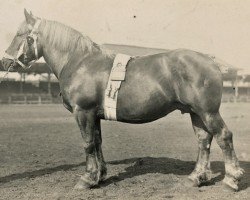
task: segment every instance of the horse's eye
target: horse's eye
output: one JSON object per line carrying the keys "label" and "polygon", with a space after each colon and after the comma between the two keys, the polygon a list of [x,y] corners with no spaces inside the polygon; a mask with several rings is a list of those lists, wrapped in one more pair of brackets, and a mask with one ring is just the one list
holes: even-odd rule
{"label": "horse's eye", "polygon": [[28,45],[32,45],[34,43],[34,39],[33,38],[28,36],[27,39],[27,41]]}

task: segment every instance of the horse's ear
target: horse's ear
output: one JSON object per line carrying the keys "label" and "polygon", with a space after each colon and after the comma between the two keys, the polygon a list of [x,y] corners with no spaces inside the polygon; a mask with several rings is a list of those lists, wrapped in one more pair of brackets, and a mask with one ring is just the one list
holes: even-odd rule
{"label": "horse's ear", "polygon": [[26,20],[27,24],[29,24],[33,26],[34,25],[36,20],[35,19],[32,14],[32,13],[29,14],[26,9],[24,9],[24,13]]}

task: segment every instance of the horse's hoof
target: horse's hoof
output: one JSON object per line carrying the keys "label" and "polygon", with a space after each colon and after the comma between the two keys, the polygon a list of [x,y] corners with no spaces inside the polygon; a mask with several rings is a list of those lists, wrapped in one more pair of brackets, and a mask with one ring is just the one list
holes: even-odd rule
{"label": "horse's hoof", "polygon": [[189,180],[193,182],[192,186],[194,187],[198,187],[207,182],[210,180],[211,180],[212,174],[211,170],[207,170],[205,171],[198,172],[196,171],[192,172],[188,177]]}
{"label": "horse's hoof", "polygon": [[74,188],[80,190],[86,189],[90,189],[92,187],[97,185],[98,183],[98,181],[96,181],[91,178],[91,174],[86,173],[83,177],[82,175],[80,179],[78,182],[75,186]]}
{"label": "horse's hoof", "polygon": [[243,176],[245,172],[244,169],[240,168],[238,168],[234,175],[234,178],[238,180],[240,180]]}
{"label": "horse's hoof", "polygon": [[75,185],[74,189],[77,190],[86,190],[91,188],[91,185],[87,183],[80,179],[76,185]]}
{"label": "horse's hoof", "polygon": [[190,186],[195,187],[199,187],[201,183],[198,177],[196,176],[198,175],[192,174],[188,176],[189,184]]}
{"label": "horse's hoof", "polygon": [[238,191],[239,189],[238,184],[238,180],[235,179],[231,177],[225,176],[225,178],[223,180],[223,184],[224,184],[230,188],[231,189],[235,191]]}
{"label": "horse's hoof", "polygon": [[245,170],[239,167],[236,168],[236,167],[227,166],[226,169],[226,174],[228,174],[228,175],[233,177],[234,179],[239,180],[241,179],[244,174],[245,171],[243,171]]}

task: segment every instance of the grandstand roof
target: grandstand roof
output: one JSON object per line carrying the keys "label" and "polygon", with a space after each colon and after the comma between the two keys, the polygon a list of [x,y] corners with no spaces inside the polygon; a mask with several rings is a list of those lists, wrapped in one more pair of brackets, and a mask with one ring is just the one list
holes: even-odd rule
{"label": "grandstand roof", "polygon": [[[145,47],[133,46],[129,45],[109,44],[104,44],[102,45],[105,49],[110,50],[115,53],[122,53],[134,56],[136,56],[158,53],[164,52],[169,50],[165,49],[160,49]],[[51,73],[51,71],[47,64],[45,63],[39,62],[41,63],[34,63],[29,69],[25,70],[21,68],[18,71],[18,72],[23,73],[34,74]],[[229,67],[229,71],[227,73],[223,73],[223,79],[226,80],[235,80],[239,70],[241,70],[240,69],[230,65],[226,63],[227,64],[224,65]],[[4,70],[0,61],[0,71],[4,71]]]}

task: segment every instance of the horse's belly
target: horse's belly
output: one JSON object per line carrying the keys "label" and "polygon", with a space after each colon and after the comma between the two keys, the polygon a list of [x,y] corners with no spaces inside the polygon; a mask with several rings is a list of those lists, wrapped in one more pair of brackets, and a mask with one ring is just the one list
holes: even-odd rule
{"label": "horse's belly", "polygon": [[153,121],[162,117],[175,110],[174,106],[171,99],[171,94],[168,95],[161,90],[152,87],[156,86],[151,85],[147,85],[149,86],[138,88],[134,88],[130,90],[121,91],[120,95],[118,96],[117,109],[117,120],[119,121],[131,123],[144,123]]}

